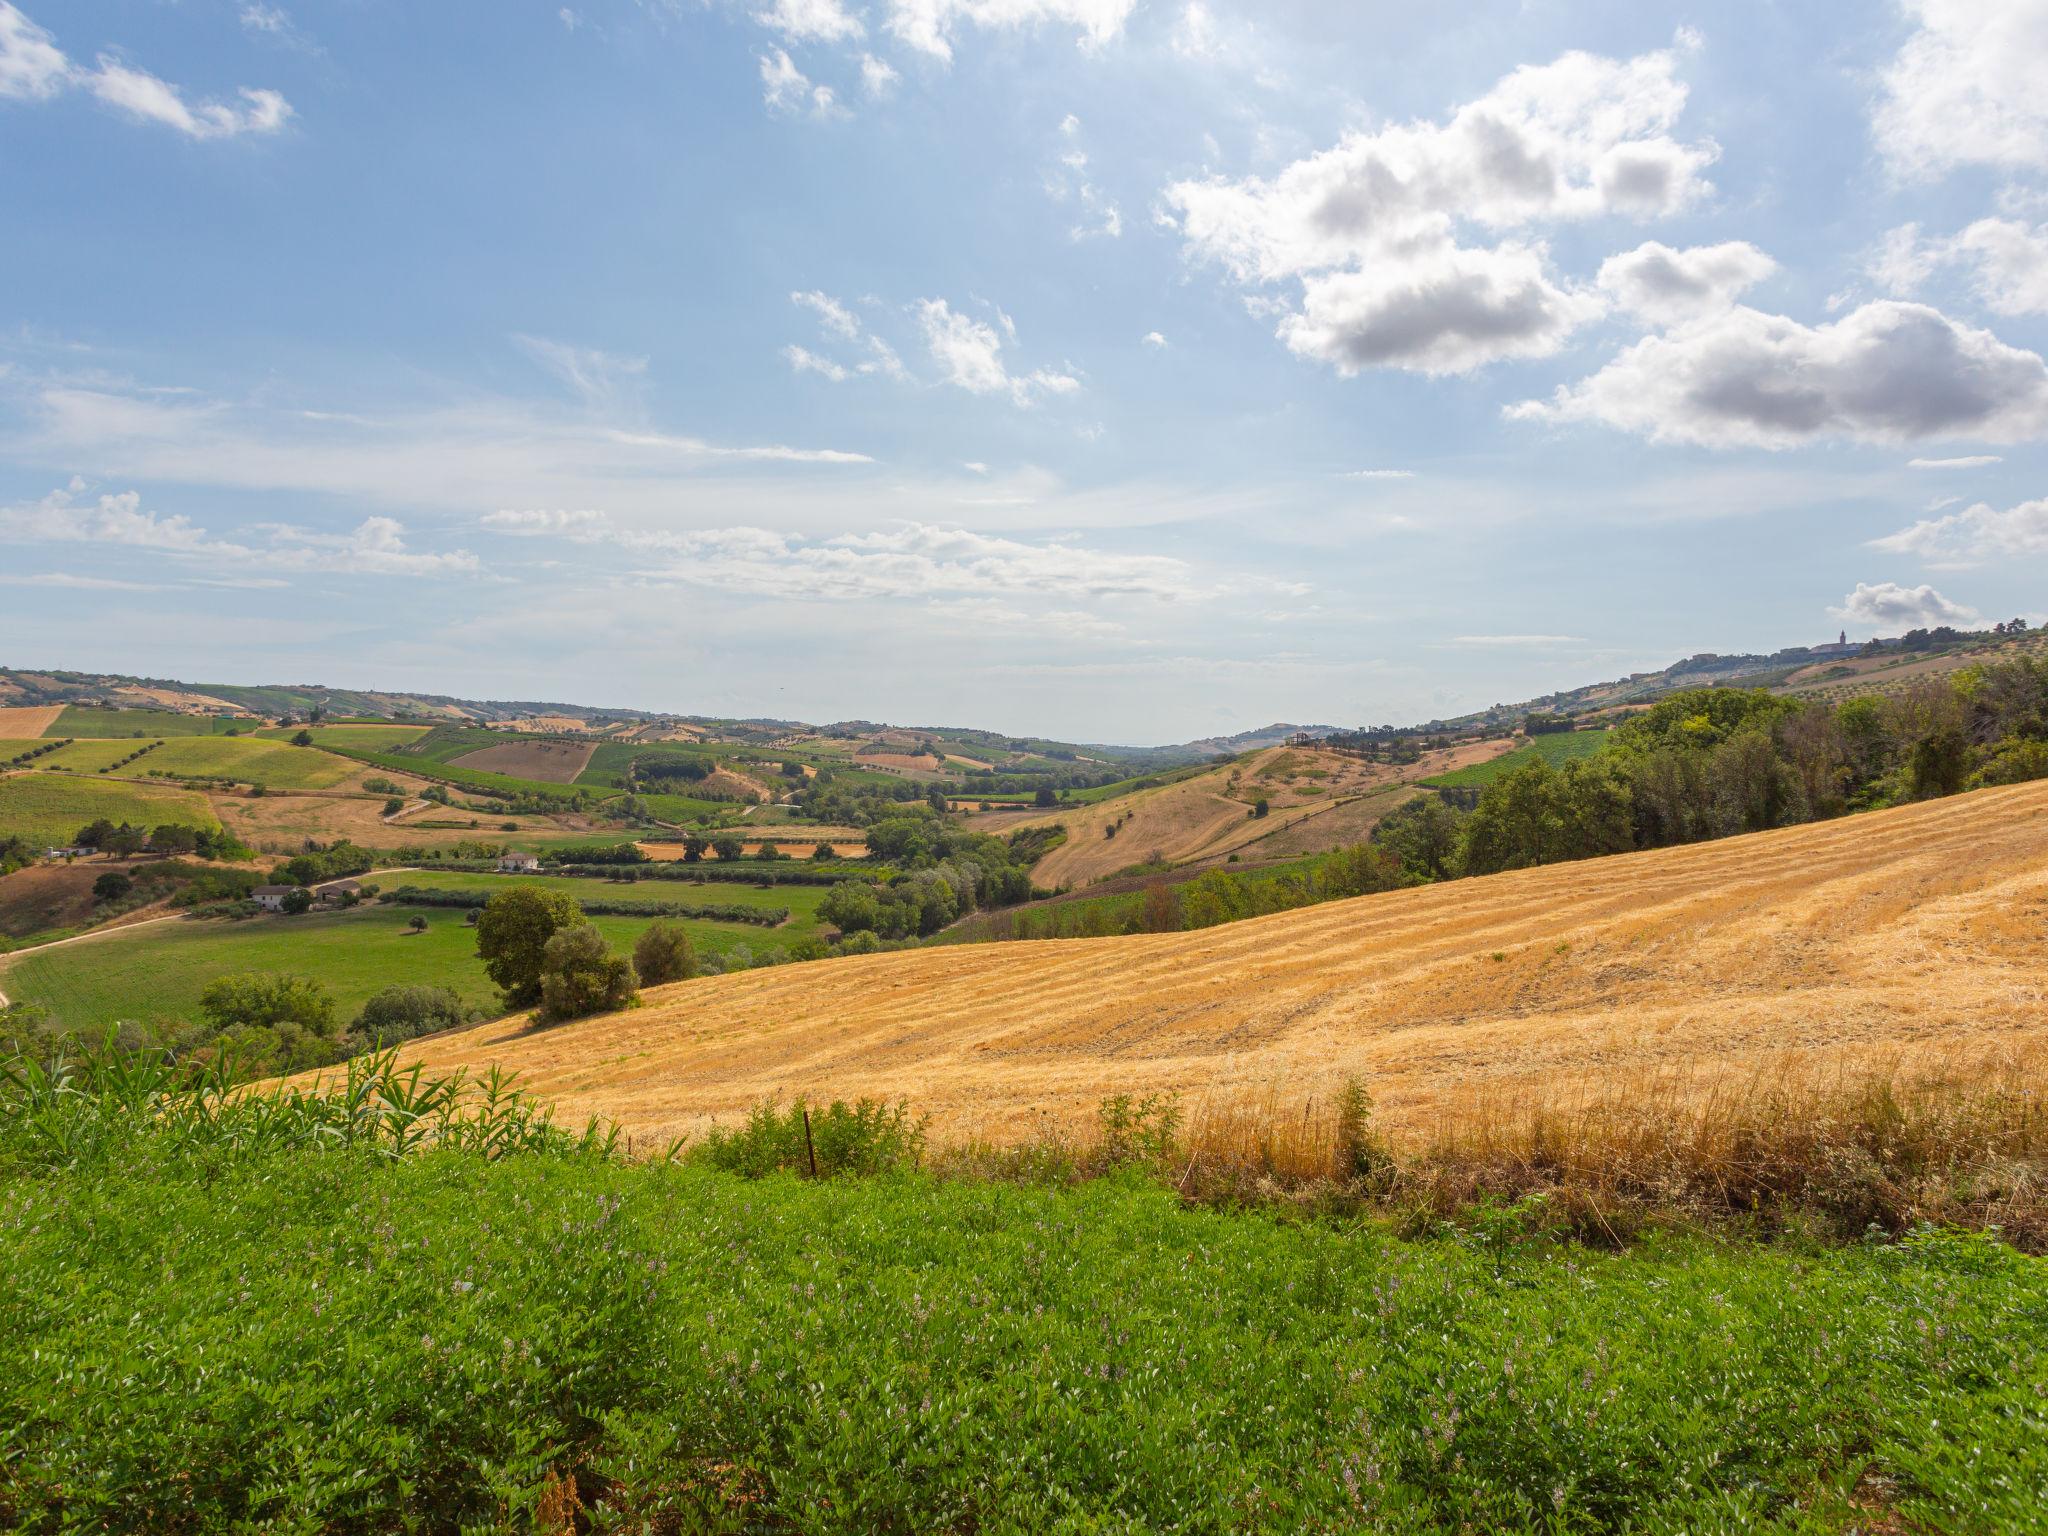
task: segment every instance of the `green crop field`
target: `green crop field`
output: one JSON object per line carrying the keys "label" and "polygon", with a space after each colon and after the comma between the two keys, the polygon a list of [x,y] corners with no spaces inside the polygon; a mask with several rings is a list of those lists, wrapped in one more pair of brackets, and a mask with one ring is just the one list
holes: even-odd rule
{"label": "green crop field", "polygon": [[155,710],[117,709],[72,705],[66,707],[45,735],[53,737],[167,737],[250,734],[259,723],[248,719],[236,720]]}
{"label": "green crop field", "polygon": [[375,752],[389,752],[412,743],[429,731],[428,727],[417,725],[378,725],[355,723],[351,724],[271,727],[257,733],[260,737],[290,740],[303,731],[311,736],[315,746],[329,750],[357,750]]}
{"label": "green crop field", "polygon": [[1606,729],[1552,733],[1534,737],[1522,746],[1500,757],[1420,781],[1427,786],[1442,788],[1483,788],[1505,773],[1538,759],[1556,767],[1573,760],[1591,756],[1603,747],[1609,734]]}
{"label": "green crop field", "polygon": [[1525,1238],[1502,1209],[1404,1240],[1381,1225],[1192,1207],[1132,1175],[1063,1188],[907,1174],[803,1180],[563,1153],[389,1155],[381,1148],[236,1152],[227,1138],[151,1137],[146,1116],[80,1140],[96,1157],[49,1152],[25,1113],[0,1141],[8,1262],[0,1267],[0,1421],[9,1425],[5,1505],[17,1530],[528,1530],[878,1532],[1568,1533],[2014,1536],[2039,1531],[2048,1471],[2048,1267],[1987,1238],[1942,1231],[1830,1250],[1670,1238],[1617,1253]]}
{"label": "green crop field", "polygon": [[[21,952],[0,971],[0,987],[14,998],[42,1005],[67,1027],[89,1032],[116,1022],[192,1018],[204,988],[222,975],[243,972],[288,972],[316,978],[334,994],[341,1017],[351,1018],[369,996],[388,984],[414,983],[449,987],[473,1007],[496,1007],[496,993],[474,951],[475,937],[460,911],[369,906],[340,913],[230,920],[192,919],[119,929],[89,941]],[[679,919],[701,955],[786,948],[795,941],[789,930]],[[627,951],[653,919],[606,916],[590,919],[614,948]],[[388,889],[426,877],[379,875],[376,882]],[[426,933],[408,934],[405,925],[416,913],[429,919]],[[726,887],[708,887],[723,902]]]}
{"label": "green crop field", "polygon": [[68,774],[27,772],[0,776],[0,835],[23,836],[32,842],[67,843],[81,827],[99,818],[148,827],[169,823],[213,830],[219,824],[205,798],[193,792]]}
{"label": "green crop field", "polygon": [[129,770],[136,773],[160,772],[198,777],[218,777],[262,785],[271,790],[325,789],[334,787],[364,771],[359,763],[326,751],[293,746],[281,741],[255,739],[191,738],[171,741],[135,762]]}
{"label": "green crop field", "polygon": [[661,901],[688,905],[741,906],[789,910],[789,923],[775,930],[756,930],[762,941],[752,947],[786,947],[818,932],[817,909],[831,890],[826,886],[787,884],[766,888],[729,881],[640,880],[632,881],[547,876],[495,875],[418,868],[379,875],[379,882],[387,891],[406,885],[435,890],[479,890],[490,892],[527,885],[562,891],[580,901]]}
{"label": "green crop field", "polygon": [[[364,765],[430,778],[485,797],[532,796],[568,804],[577,800],[579,793],[603,800],[619,791],[546,783],[474,769],[461,768],[433,759],[403,753],[346,749],[336,746],[333,750]],[[506,737],[498,734],[496,744],[503,745]]]}
{"label": "green crop field", "polygon": [[[96,773],[159,738],[97,738],[85,737],[35,759],[28,766],[44,771],[63,770],[75,773]],[[127,767],[136,776],[142,776],[155,753],[151,751]],[[204,738],[179,738],[199,741]]]}

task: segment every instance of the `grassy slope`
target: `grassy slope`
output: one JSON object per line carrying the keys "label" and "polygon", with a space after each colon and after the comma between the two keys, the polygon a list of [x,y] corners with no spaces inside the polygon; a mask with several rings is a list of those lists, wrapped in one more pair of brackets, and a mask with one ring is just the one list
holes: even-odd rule
{"label": "grassy slope", "polygon": [[246,734],[254,728],[256,722],[151,710],[127,710],[68,705],[45,735],[51,737],[146,738]]}
{"label": "grassy slope", "polygon": [[339,749],[373,751],[390,751],[414,741],[427,733],[429,727],[414,725],[355,725],[316,725],[308,727],[289,726],[268,728],[258,733],[261,737],[288,740],[296,736],[303,730],[310,734],[316,746],[331,750]]}
{"label": "grassy slope", "polygon": [[[22,953],[7,966],[0,984],[11,996],[48,1006],[65,1025],[87,1029],[122,1020],[191,1017],[204,987],[220,976],[242,971],[291,972],[315,977],[330,989],[344,1018],[351,1017],[367,997],[387,984],[416,983],[450,987],[474,1007],[494,1007],[496,994],[474,952],[474,934],[457,911],[427,911],[429,930],[416,936],[404,930],[415,909],[371,906],[344,913],[243,921],[194,920],[121,930],[88,941]],[[727,953],[739,946],[756,953],[795,943],[794,924],[777,929],[689,920],[683,923],[701,953]],[[628,950],[651,919],[607,916],[591,919],[614,948]],[[395,887],[403,878],[385,875],[379,882]]]}
{"label": "grassy slope", "polygon": [[652,880],[633,882],[545,876],[497,876],[425,869],[396,872],[379,878],[387,891],[405,884],[428,889],[497,891],[523,885],[562,891],[580,900],[666,901],[684,904],[786,908],[793,914],[787,928],[775,932],[785,942],[812,935],[817,929],[816,910],[829,893],[829,887],[791,884],[765,888],[731,882]]}
{"label": "grassy slope", "polygon": [[1609,733],[1605,730],[1554,733],[1535,737],[1519,748],[1500,757],[1420,781],[1427,786],[1455,788],[1483,788],[1505,773],[1539,759],[1555,767],[1569,761],[1593,755],[1603,747]]}
{"label": "grassy slope", "polygon": [[17,773],[0,777],[0,834],[25,836],[33,842],[66,842],[84,825],[99,818],[145,826],[175,824],[207,829],[219,825],[204,797],[189,791],[53,773]]}
{"label": "grassy slope", "polygon": [[221,1177],[215,1162],[134,1156],[102,1173],[0,1175],[10,1261],[0,1268],[0,1419],[13,1426],[4,1498],[26,1528],[524,1528],[558,1467],[625,1529],[870,1531],[1635,1532],[1913,1530],[1989,1536],[2035,1530],[2048,1470],[2048,1269],[1986,1242],[1950,1236],[1814,1254],[1672,1241],[1621,1255],[1514,1245],[1511,1228],[1421,1241],[1179,1207],[1164,1193],[1114,1181],[1067,1192],[903,1178],[857,1183],[747,1182],[690,1168],[333,1152],[279,1156]]}

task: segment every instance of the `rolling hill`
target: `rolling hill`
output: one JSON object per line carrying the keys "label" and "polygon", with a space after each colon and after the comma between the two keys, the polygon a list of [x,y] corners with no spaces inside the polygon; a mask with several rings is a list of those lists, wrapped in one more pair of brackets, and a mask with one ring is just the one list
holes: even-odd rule
{"label": "rolling hill", "polygon": [[1418,1128],[1442,1112],[1526,1096],[1571,1096],[1590,1083],[1688,1071],[1755,1073],[1794,1050],[1842,1067],[1872,1059],[1995,1051],[2036,1031],[2048,976],[2048,781],[1743,837],[1392,892],[1189,933],[923,950],[704,979],[654,991],[638,1010],[538,1031],[518,1017],[423,1041],[415,1053],[434,1067],[510,1068],[569,1114],[605,1113],[636,1133],[691,1134],[775,1095],[902,1097],[933,1116],[936,1136],[1022,1138],[1042,1127],[1082,1125],[1108,1094],[1279,1095],[1297,1105],[1361,1077],[1391,1128]]}

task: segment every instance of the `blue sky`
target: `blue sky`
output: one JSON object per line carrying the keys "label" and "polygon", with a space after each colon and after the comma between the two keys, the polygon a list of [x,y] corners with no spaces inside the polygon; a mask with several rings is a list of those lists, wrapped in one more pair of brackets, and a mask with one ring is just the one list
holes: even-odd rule
{"label": "blue sky", "polygon": [[298,680],[731,714],[961,723],[1137,743],[1293,721],[1406,722],[1719,651],[2044,613],[2048,412],[2048,1],[1922,0],[1903,5],[1309,4],[1294,0],[636,0],[251,3],[247,0],[0,0],[0,662],[245,682]]}

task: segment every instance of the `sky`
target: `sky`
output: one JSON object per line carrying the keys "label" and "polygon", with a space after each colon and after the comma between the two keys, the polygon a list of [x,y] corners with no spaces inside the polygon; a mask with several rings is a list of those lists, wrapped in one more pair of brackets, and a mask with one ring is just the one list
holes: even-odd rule
{"label": "sky", "polygon": [[230,682],[309,682],[722,715],[954,724],[1137,745],[1295,723],[1407,723],[1722,652],[2048,613],[2048,0],[1697,4],[1184,0],[297,0],[0,0],[0,663]]}

